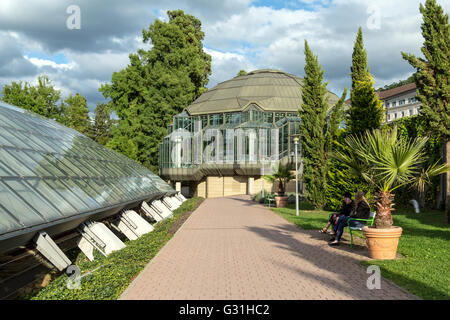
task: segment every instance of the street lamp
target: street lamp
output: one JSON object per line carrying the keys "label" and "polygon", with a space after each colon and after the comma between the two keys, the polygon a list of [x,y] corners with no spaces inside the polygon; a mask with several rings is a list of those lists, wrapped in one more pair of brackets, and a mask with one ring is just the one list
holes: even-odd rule
{"label": "street lamp", "polygon": [[264,182],[264,164],[265,166],[264,160],[260,162],[262,162],[262,180],[261,193],[263,199],[265,197]]}
{"label": "street lamp", "polygon": [[299,135],[297,134],[293,135],[292,134],[295,147],[295,165],[296,171],[295,175],[296,185],[296,216],[300,215],[299,214],[299,208],[298,189],[298,149]]}

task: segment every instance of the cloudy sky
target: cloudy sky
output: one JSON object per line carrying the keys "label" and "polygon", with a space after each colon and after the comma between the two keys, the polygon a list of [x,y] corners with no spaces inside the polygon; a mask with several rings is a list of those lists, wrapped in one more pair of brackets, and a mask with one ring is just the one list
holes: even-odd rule
{"label": "cloudy sky", "polygon": [[[420,33],[421,16],[419,12],[419,0],[256,0],[144,0],[111,0],[107,1],[93,0],[0,0],[0,88],[5,84],[20,80],[34,82],[39,74],[47,74],[64,97],[71,93],[79,92],[87,98],[91,111],[103,98],[98,89],[101,84],[110,81],[112,73],[126,67],[129,53],[148,46],[142,43],[142,29],[147,28],[156,19],[167,20],[166,10],[180,9],[199,18],[205,33],[204,48],[212,57],[212,73],[208,87],[231,78],[241,69],[248,71],[266,68],[278,69],[301,76],[304,74],[304,39],[306,39],[324,68],[329,90],[340,95],[344,87],[351,85],[349,76],[353,44],[358,26],[362,26],[370,69],[375,79],[377,88],[408,77],[414,70],[401,57],[401,51],[419,54],[423,40]],[[67,10],[73,4],[80,8],[80,29],[69,29],[66,22],[74,11]],[[450,1],[438,0],[446,12],[450,12]]]}

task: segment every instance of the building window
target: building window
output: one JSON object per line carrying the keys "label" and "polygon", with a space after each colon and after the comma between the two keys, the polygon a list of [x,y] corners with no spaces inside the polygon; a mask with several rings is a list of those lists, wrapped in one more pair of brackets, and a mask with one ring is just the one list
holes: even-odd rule
{"label": "building window", "polygon": [[232,113],[231,116],[231,123],[234,124],[239,124],[241,123],[242,115],[241,113]]}
{"label": "building window", "polygon": [[386,107],[390,107],[390,103],[388,102],[386,102]]}
{"label": "building window", "polygon": [[399,105],[404,105],[405,103],[405,99],[401,99],[403,100],[399,100]]}
{"label": "building window", "polygon": [[203,115],[202,117],[201,115],[202,128],[203,128],[207,127],[208,123],[208,117],[207,115]]}
{"label": "building window", "polygon": [[283,113],[275,113],[275,122],[276,122],[280,120],[285,117],[285,114]]}
{"label": "building window", "polygon": [[209,123],[211,126],[215,126],[223,124],[223,116],[224,115],[220,114],[209,115]]}
{"label": "building window", "polygon": [[394,113],[395,117],[396,120],[397,118],[397,113]]}
{"label": "building window", "polygon": [[395,107],[396,105],[396,101],[393,101],[392,103],[392,107]]}
{"label": "building window", "polygon": [[412,116],[413,114],[413,109],[409,109],[409,115]]}
{"label": "building window", "polygon": [[416,97],[413,97],[409,98],[409,103],[415,103],[417,101]]}
{"label": "building window", "polygon": [[273,113],[271,112],[265,112],[264,114],[263,112],[264,119],[263,121],[267,123],[272,123],[273,121]]}
{"label": "building window", "polygon": [[404,111],[400,112],[402,113],[402,117],[404,117],[405,116],[405,112]]}

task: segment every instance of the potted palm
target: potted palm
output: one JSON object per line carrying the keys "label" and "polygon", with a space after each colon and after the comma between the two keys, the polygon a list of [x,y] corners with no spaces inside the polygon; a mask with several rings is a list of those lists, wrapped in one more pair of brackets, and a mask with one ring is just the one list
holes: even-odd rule
{"label": "potted palm", "polygon": [[283,166],[280,161],[277,171],[271,175],[267,175],[263,176],[264,179],[271,183],[278,181],[278,190],[276,198],[275,196],[276,206],[279,207],[285,207],[287,203],[288,198],[285,194],[285,188],[287,183],[292,180],[295,179],[295,175],[292,174],[290,166]]}
{"label": "potted palm", "polygon": [[361,177],[371,185],[376,190],[375,197],[376,214],[373,227],[364,226],[363,230],[371,258],[378,259],[395,259],[398,242],[402,232],[402,227],[393,226],[392,214],[394,203],[394,196],[393,191],[401,186],[410,185],[422,191],[426,184],[430,183],[429,177],[450,171],[450,165],[436,163],[423,170],[423,163],[427,160],[424,150],[428,137],[420,137],[413,139],[398,135],[396,126],[389,130],[378,130],[368,131],[363,136],[350,136],[345,139],[346,150],[342,152],[336,152],[333,156],[340,161],[355,175]]}

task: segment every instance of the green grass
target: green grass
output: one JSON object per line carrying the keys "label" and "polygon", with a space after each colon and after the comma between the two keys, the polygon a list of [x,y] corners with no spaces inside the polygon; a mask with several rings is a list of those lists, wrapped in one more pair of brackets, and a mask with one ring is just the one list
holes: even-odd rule
{"label": "green grass", "polygon": [[72,260],[80,269],[82,275],[90,271],[95,270],[81,279],[81,285],[80,289],[68,289],[67,284],[68,276],[64,273],[60,275],[49,283],[50,284],[38,292],[28,296],[24,299],[47,300],[61,299],[68,300],[106,300],[117,299],[132,281],[167,242],[173,235],[168,231],[171,225],[184,213],[195,209],[202,198],[193,198],[184,202],[179,208],[174,211],[173,217],[162,221],[156,225],[153,231],[140,237],[139,239],[131,241],[126,241],[126,246],[123,250],[116,251],[105,257],[96,253],[96,259],[91,262],[77,249],[73,249],[70,253],[74,258]]}
{"label": "green grass", "polygon": [[[405,258],[394,260],[373,260],[361,261],[362,265],[378,265],[381,270],[382,276],[391,280],[408,291],[424,299],[450,299],[450,227],[446,222],[444,211],[427,210],[416,215],[412,209],[399,209],[393,212],[394,225],[403,227],[403,233],[399,241],[398,252]],[[295,216],[295,206],[291,205],[287,208],[272,209],[289,221],[304,229],[320,229],[326,225],[330,212],[324,211],[314,211],[309,204],[301,202],[299,216]]]}

